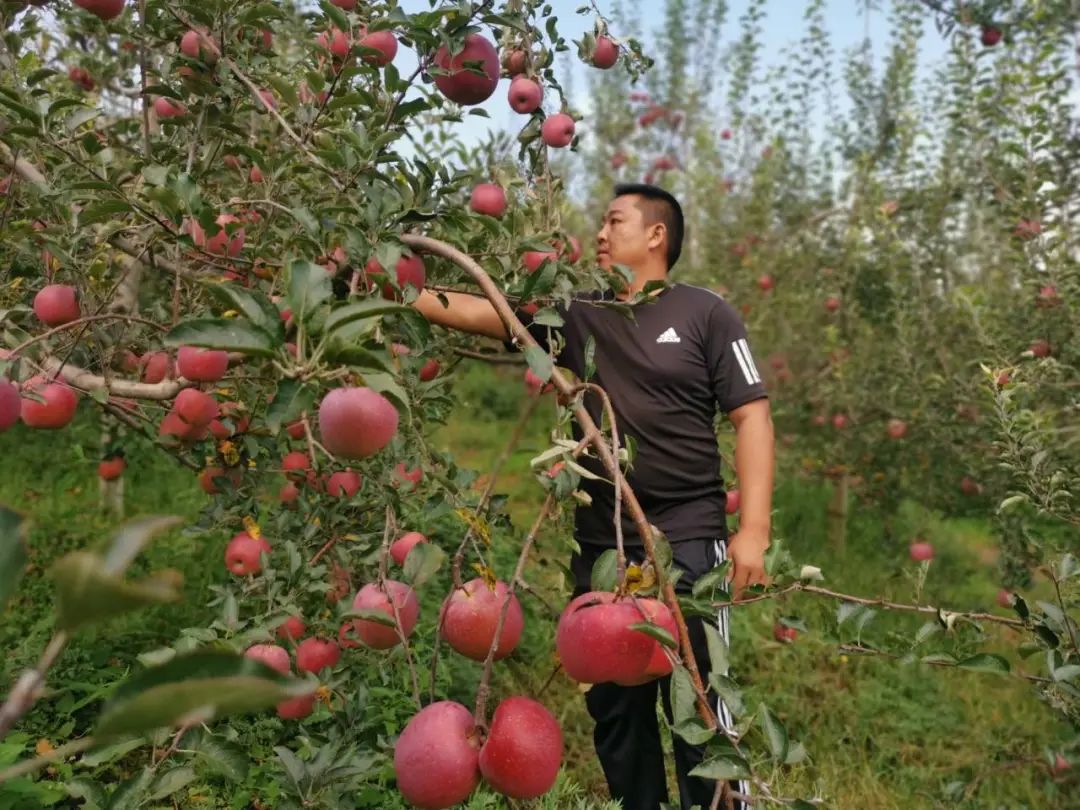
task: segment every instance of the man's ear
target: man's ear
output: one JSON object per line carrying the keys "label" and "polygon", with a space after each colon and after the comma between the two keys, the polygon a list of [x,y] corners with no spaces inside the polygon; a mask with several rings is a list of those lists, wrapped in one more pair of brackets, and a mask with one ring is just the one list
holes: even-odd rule
{"label": "man's ear", "polygon": [[647,244],[650,249],[658,249],[664,245],[667,239],[667,234],[666,227],[661,221],[650,226]]}

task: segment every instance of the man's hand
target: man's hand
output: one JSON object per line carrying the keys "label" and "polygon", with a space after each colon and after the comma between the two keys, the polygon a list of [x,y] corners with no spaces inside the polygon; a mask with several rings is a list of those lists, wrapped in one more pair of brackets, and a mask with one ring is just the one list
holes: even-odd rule
{"label": "man's hand", "polygon": [[738,600],[746,587],[756,584],[768,585],[769,581],[765,571],[764,557],[769,544],[769,530],[744,527],[728,540],[727,557],[733,562],[728,580],[732,600]]}

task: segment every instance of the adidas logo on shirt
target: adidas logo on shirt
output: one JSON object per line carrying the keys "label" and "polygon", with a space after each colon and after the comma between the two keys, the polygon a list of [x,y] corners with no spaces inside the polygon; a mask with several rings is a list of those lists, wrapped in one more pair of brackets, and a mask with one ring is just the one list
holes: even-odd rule
{"label": "adidas logo on shirt", "polygon": [[659,336],[656,340],[657,343],[679,343],[681,340],[673,328],[669,328]]}

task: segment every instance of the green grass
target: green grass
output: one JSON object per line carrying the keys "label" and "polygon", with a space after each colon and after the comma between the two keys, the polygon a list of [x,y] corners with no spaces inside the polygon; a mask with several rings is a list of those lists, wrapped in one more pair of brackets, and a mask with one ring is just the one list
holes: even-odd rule
{"label": "green grass", "polygon": [[[732,665],[752,705],[764,700],[808,751],[808,762],[773,774],[760,767],[778,795],[823,795],[831,808],[1080,808],[1072,783],[1053,784],[1041,762],[1046,749],[1060,748],[1070,733],[1028,684],[1012,678],[902,664],[877,657],[840,654],[835,628],[835,602],[800,593],[738,609],[733,621]],[[818,565],[826,575],[825,586],[847,593],[915,602],[915,566],[906,559],[907,530],[914,525],[928,531],[938,551],[918,601],[960,610],[991,609],[998,582],[988,524],[973,518],[950,520],[925,513],[907,502],[893,525],[895,541],[887,541],[882,517],[867,507],[853,507],[845,549],[830,548],[826,522],[827,491],[814,481],[781,475],[777,491],[775,531],[798,561]],[[0,676],[7,689],[21,667],[34,660],[49,637],[52,593],[45,571],[65,551],[101,545],[116,523],[99,509],[96,474],[97,426],[87,413],[74,428],[57,434],[31,433],[17,428],[0,436],[6,471],[0,482],[0,501],[27,513],[33,519],[29,573],[0,625]],[[49,678],[55,688],[19,726],[31,741],[42,737],[57,745],[75,727],[89,722],[106,687],[134,667],[137,653],[173,642],[180,628],[206,623],[206,601],[218,568],[207,565],[201,535],[177,530],[153,544],[141,566],[180,568],[186,578],[184,603],[141,613],[75,639]],[[469,369],[457,389],[458,411],[432,438],[463,466],[486,471],[501,451],[522,406],[518,372]],[[590,727],[578,689],[559,675],[542,696],[564,725],[568,784],[553,807],[603,808],[604,782],[591,748]],[[192,524],[206,501],[191,473],[161,454],[135,451],[125,478],[128,514],[179,514]],[[552,406],[545,401],[500,476],[496,491],[507,496],[516,538],[523,537],[541,500],[541,490],[528,469],[528,459],[547,447],[546,427]],[[528,631],[528,649],[538,651],[526,662],[510,660],[498,668],[497,690],[535,692],[551,672],[553,622],[534,622]],[[527,576],[556,607],[566,595],[559,564],[568,560],[568,514],[543,531]],[[868,628],[868,635],[881,640],[890,629],[910,636],[927,618],[880,612]],[[788,646],[772,641],[772,625],[779,615],[803,620],[809,630]],[[1008,657],[1015,669],[1026,670],[1030,661],[1017,660],[1010,638],[991,627],[992,649]],[[949,799],[946,785],[980,780],[968,800]],[[504,576],[516,552],[510,548],[497,550],[495,565]],[[191,806],[224,806],[237,796],[223,792],[218,801]],[[530,616],[543,616],[543,608],[526,595]],[[470,807],[499,807],[491,798],[478,797]],[[476,675],[469,665],[455,664],[455,674]],[[1035,580],[1034,592],[1046,597],[1046,583]]]}

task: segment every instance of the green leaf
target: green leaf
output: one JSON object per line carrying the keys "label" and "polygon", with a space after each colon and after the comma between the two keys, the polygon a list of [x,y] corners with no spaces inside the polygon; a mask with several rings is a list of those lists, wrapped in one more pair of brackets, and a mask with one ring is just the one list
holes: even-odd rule
{"label": "green leaf", "polygon": [[729,647],[714,624],[709,622],[702,622],[705,633],[710,661],[710,672],[725,674],[729,671]]}
{"label": "green leaf", "polygon": [[394,371],[388,361],[380,355],[356,345],[351,345],[339,340],[333,340],[328,342],[323,354],[324,358],[329,362],[350,366],[361,370],[373,371],[389,375]]}
{"label": "green leaf", "polygon": [[709,674],[709,683],[730,711],[733,717],[738,718],[745,712],[745,705],[742,697],[742,693],[737,684],[731,678],[714,671]]}
{"label": "green leaf", "polygon": [[404,573],[406,578],[414,588],[418,588],[430,579],[439,569],[447,556],[440,547],[432,543],[419,543],[411,549],[404,562]]}
{"label": "green leaf", "polygon": [[325,268],[305,260],[295,260],[290,263],[288,270],[289,275],[287,296],[292,312],[293,318],[299,323],[307,323],[320,307],[327,303],[332,295],[331,276]]}
{"label": "green leaf", "polygon": [[613,591],[616,585],[617,565],[617,549],[605,549],[594,563],[591,571],[590,586],[593,591]]}
{"label": "green leaf", "polygon": [[91,552],[73,552],[60,559],[53,567],[52,576],[57,586],[57,626],[62,630],[71,631],[92,623],[103,621],[147,605],[177,601],[181,597],[177,589],[179,574],[152,577],[136,582],[129,582],[110,572],[104,560]]}
{"label": "green leaf", "polygon": [[198,779],[194,769],[188,766],[181,766],[169,770],[161,774],[154,783],[149,797],[151,801],[160,800],[172,795]]}
{"label": "green leaf", "polygon": [[694,718],[672,727],[672,732],[680,737],[689,744],[697,746],[704,745],[716,736],[717,732],[705,726],[703,722],[698,718]]}
{"label": "green leaf", "polygon": [[271,432],[276,434],[284,424],[291,422],[300,417],[303,412],[312,410],[315,402],[316,391],[298,380],[283,379],[279,383],[274,397],[267,409],[266,420],[267,426]]}
{"label": "green leaf", "polygon": [[270,334],[246,320],[217,318],[201,318],[183,322],[174,327],[164,338],[165,344],[173,347],[188,345],[265,356],[273,356],[278,345]]}
{"label": "green leaf", "polygon": [[776,761],[781,763],[785,762],[788,755],[789,741],[786,729],[775,717],[766,705],[762,704],[759,719],[762,730],[765,736],[772,755]]}
{"label": "green leaf", "polygon": [[996,674],[1006,674],[1010,672],[1010,665],[1008,661],[1000,655],[986,653],[982,653],[970,657],[958,662],[957,667],[968,670]]}
{"label": "green leaf", "polygon": [[327,318],[324,327],[325,333],[329,336],[342,327],[355,321],[363,319],[379,317],[389,314],[420,314],[413,307],[392,301],[379,298],[369,298],[364,300],[335,308]]}
{"label": "green leaf", "polygon": [[551,357],[545,350],[538,346],[527,346],[524,350],[525,358],[534,374],[542,381],[546,382],[550,379],[553,367],[553,363]]}
{"label": "green leaf", "polygon": [[368,621],[390,627],[396,627],[396,623],[394,617],[381,610],[370,608],[361,608],[357,609],[350,609],[347,613],[343,614],[342,618],[351,619],[358,619]]}
{"label": "green leaf", "polygon": [[22,516],[0,505],[0,610],[2,610],[8,600],[14,592],[15,588],[25,569],[27,558],[24,543],[25,529]]}
{"label": "green leaf", "polygon": [[686,722],[697,716],[696,701],[696,695],[689,672],[684,666],[677,666],[673,669],[671,684],[671,697],[674,722],[676,726]]}
{"label": "green leaf", "polygon": [[689,775],[716,781],[723,781],[749,779],[751,775],[749,770],[745,764],[735,759],[722,756],[708,759],[690,771]]}
{"label": "green leaf", "polygon": [[183,738],[182,747],[195,753],[198,762],[214,773],[218,774],[233,782],[241,782],[246,779],[250,768],[250,759],[246,752],[238,745],[215,736],[200,727],[191,731]]}
{"label": "green leaf", "polygon": [[1055,681],[1063,682],[1076,680],[1080,675],[1080,665],[1067,665],[1053,669],[1052,676]]}
{"label": "green leaf", "polygon": [[231,652],[217,651],[200,651],[175,657],[164,665],[145,670],[123,683],[113,694],[99,718],[95,736],[100,738],[148,732],[154,729],[210,720],[228,715],[263,710],[289,698],[310,693],[310,685],[282,675],[261,662]]}
{"label": "green leaf", "polygon": [[129,213],[134,209],[126,200],[105,200],[86,207],[79,214],[79,223],[84,226],[112,219],[116,215]]}
{"label": "green leaf", "polygon": [[157,535],[181,523],[180,517],[168,517],[150,516],[128,522],[116,533],[103,561],[103,568],[108,575],[121,575],[134,559],[149,543]]}
{"label": "green leaf", "polygon": [[636,630],[650,636],[662,644],[671,649],[677,649],[677,642],[670,632],[666,629],[657,625],[645,622],[641,622],[630,625],[629,629]]}
{"label": "green leaf", "polygon": [[207,282],[205,289],[227,309],[239,311],[255,326],[271,335],[278,344],[283,343],[285,338],[285,328],[278,309],[267,297],[257,290],[248,290],[236,284],[217,282]]}
{"label": "green leaf", "polygon": [[724,588],[724,583],[731,565],[731,560],[725,560],[703,575],[696,580],[692,588],[692,595],[697,598],[706,596],[711,597],[716,588]]}

